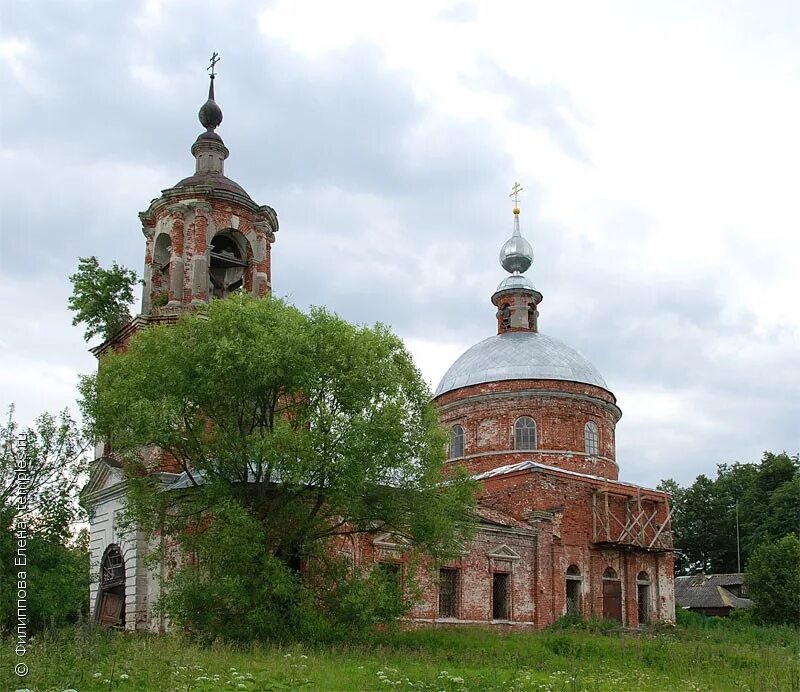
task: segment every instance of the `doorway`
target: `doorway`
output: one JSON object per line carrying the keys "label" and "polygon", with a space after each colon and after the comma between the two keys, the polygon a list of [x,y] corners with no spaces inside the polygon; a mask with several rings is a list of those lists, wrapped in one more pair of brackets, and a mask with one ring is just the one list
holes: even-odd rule
{"label": "doorway", "polygon": [[649,575],[643,571],[637,575],[637,589],[638,617],[639,625],[647,625],[650,621],[650,580]]}
{"label": "doorway", "polygon": [[603,589],[603,617],[607,619],[615,620],[622,623],[622,603],[621,582],[618,577],[616,572],[609,566],[604,572],[602,577]]}
{"label": "doorway", "polygon": [[100,585],[98,596],[98,605],[96,611],[96,619],[104,628],[125,628],[125,565],[120,548],[116,545],[110,545],[106,550],[101,562]]}
{"label": "doorway", "polygon": [[580,570],[576,565],[572,565],[567,569],[566,576],[566,614],[569,616],[582,616],[582,611],[581,595],[582,587],[582,579]]}

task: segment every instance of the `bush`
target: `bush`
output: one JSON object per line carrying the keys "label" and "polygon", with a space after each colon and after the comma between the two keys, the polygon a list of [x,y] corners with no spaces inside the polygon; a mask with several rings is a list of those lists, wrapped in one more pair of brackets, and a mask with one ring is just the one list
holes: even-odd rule
{"label": "bush", "polygon": [[233,501],[227,501],[214,508],[215,520],[180,538],[185,555],[202,557],[181,565],[167,585],[159,605],[176,624],[198,639],[206,642],[218,639],[244,642],[261,641],[286,642],[290,641],[325,642],[360,640],[378,623],[392,623],[410,607],[395,574],[382,570],[354,570],[348,562],[323,555],[309,560],[301,574],[292,570],[286,563],[263,549],[264,539],[262,528],[247,510]]}
{"label": "bush", "polygon": [[800,625],[800,537],[790,533],[777,542],[765,542],[757,547],[748,561],[745,577],[748,592],[754,603],[752,616],[755,621],[766,624],[775,624]]}

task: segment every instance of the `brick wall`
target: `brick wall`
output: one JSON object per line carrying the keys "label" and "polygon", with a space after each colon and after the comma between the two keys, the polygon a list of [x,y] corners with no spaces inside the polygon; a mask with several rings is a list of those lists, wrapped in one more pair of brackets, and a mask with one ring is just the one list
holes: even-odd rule
{"label": "brick wall", "polygon": [[[596,386],[554,380],[516,380],[479,384],[448,392],[436,399],[442,424],[449,428],[457,424],[465,430],[465,454],[462,462],[473,472],[478,473],[506,464],[532,459],[548,464],[613,479],[619,477],[615,457],[615,426],[621,414],[611,393]],[[514,451],[514,422],[522,416],[529,416],[535,421],[537,433],[536,450]],[[589,456],[585,450],[584,429],[588,421],[596,423],[599,434],[599,454]]]}

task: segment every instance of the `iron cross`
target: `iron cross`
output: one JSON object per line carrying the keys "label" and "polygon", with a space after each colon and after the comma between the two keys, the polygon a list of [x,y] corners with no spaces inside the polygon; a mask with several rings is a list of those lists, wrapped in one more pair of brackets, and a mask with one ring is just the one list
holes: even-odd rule
{"label": "iron cross", "polygon": [[212,79],[215,75],[215,67],[216,63],[220,60],[219,54],[217,52],[213,52],[210,61],[210,66],[206,69],[211,71],[210,77],[211,75]]}
{"label": "iron cross", "polygon": [[515,207],[519,207],[518,202],[519,193],[524,189],[519,182],[515,182],[512,188],[512,191],[509,197],[512,197],[514,202]]}

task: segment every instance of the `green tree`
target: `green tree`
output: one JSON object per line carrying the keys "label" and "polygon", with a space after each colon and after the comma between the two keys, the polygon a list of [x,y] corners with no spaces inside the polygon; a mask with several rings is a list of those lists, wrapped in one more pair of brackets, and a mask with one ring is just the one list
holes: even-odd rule
{"label": "green tree", "polygon": [[73,325],[84,324],[86,328],[84,337],[87,342],[94,336],[101,336],[106,340],[131,319],[130,306],[134,301],[133,286],[138,282],[136,273],[113,262],[110,269],[101,268],[95,256],[79,258],[78,271],[69,277],[74,290],[68,301],[68,308],[74,312]]}
{"label": "green tree", "polygon": [[[704,475],[698,476],[690,486],[683,488],[672,480],[663,481],[658,487],[673,494],[673,530],[675,546],[681,551],[675,567],[678,573],[686,574],[701,571],[723,573],[737,571],[756,547],[766,540],[776,540],[791,532],[797,532],[800,525],[800,464],[797,456],[765,452],[759,463],[718,464],[716,479],[712,480]],[[740,546],[740,560],[737,554],[737,513],[739,522]]]}
{"label": "green tree", "polygon": [[800,530],[798,519],[798,504],[786,511],[782,511],[782,505],[789,503],[798,497],[798,482],[800,482],[800,460],[785,453],[776,454],[766,451],[757,467],[751,483],[742,489],[742,500],[739,510],[743,532],[745,552],[749,554],[760,544],[769,540],[774,541],[793,531]]}
{"label": "green tree", "polygon": [[[50,625],[57,625],[73,621],[85,614],[88,606],[89,570],[88,546],[85,535],[74,536],[72,530],[83,515],[77,501],[78,486],[87,464],[86,452],[89,446],[85,437],[66,411],[55,417],[49,414],[39,416],[32,427],[21,428],[14,418],[14,410],[11,406],[6,421],[0,428],[1,455],[0,460],[0,565],[0,630],[13,628],[16,624],[16,600],[18,573],[25,572],[30,589],[27,607],[29,633]],[[24,541],[25,564],[18,564],[14,559],[23,557],[18,552],[20,540]]]}
{"label": "green tree", "polygon": [[[382,326],[356,327],[319,308],[306,314],[277,300],[238,296],[212,303],[199,314],[185,315],[175,325],[150,327],[136,335],[125,354],[109,354],[103,360],[97,377],[84,380],[84,405],[99,434],[111,439],[114,449],[128,461],[131,518],[139,525],[172,536],[197,558],[175,578],[165,602],[174,618],[185,623],[207,622],[206,631],[222,631],[244,608],[255,630],[269,634],[269,624],[257,628],[252,619],[275,620],[275,607],[289,626],[299,628],[303,614],[324,612],[331,617],[354,610],[340,607],[348,599],[357,601],[374,587],[369,575],[350,570],[346,579],[331,559],[331,545],[348,545],[352,536],[390,532],[407,539],[418,552],[436,556],[451,554],[468,529],[474,486],[463,471],[445,472],[445,441],[427,388],[401,341]],[[157,492],[143,449],[157,449],[185,472],[190,492]],[[232,533],[208,516],[234,516],[243,529]],[[307,597],[278,597],[292,592],[291,584],[301,584]],[[391,611],[383,605],[367,618]],[[253,576],[244,581],[241,569]]]}
{"label": "green tree", "polygon": [[795,534],[787,534],[777,542],[767,541],[756,547],[747,563],[745,581],[749,595],[754,602],[753,613],[754,618],[762,623],[800,625],[800,538]]}

